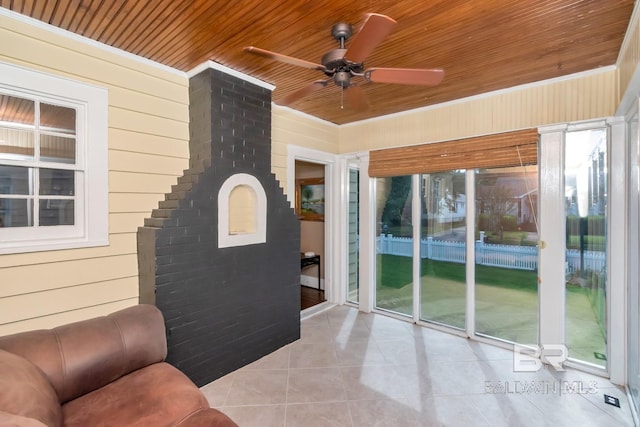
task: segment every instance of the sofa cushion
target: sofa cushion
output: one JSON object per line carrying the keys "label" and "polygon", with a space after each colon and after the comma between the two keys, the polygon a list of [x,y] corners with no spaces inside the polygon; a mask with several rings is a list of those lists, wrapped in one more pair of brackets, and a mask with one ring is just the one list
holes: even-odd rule
{"label": "sofa cushion", "polygon": [[[55,391],[43,372],[36,366],[27,360],[15,354],[0,350],[0,411],[4,412],[3,417],[7,419],[1,425],[36,425],[35,421],[30,421],[29,419],[36,420],[47,426],[62,426],[62,414],[60,405]],[[26,417],[20,423],[19,417]],[[17,416],[10,419],[10,414]]]}
{"label": "sofa cushion", "polygon": [[200,390],[181,372],[164,361],[135,371],[101,388],[66,403],[62,407],[65,426],[169,426],[175,425],[188,416],[205,408],[209,408],[208,402]]}
{"label": "sofa cushion", "polygon": [[36,330],[0,337],[0,348],[24,357],[40,368],[47,376],[58,396],[59,401],[63,403],[99,388],[136,369],[164,360],[167,351],[164,320],[162,314],[157,307],[149,305],[137,305],[116,312],[109,315],[72,323],[48,330]]}

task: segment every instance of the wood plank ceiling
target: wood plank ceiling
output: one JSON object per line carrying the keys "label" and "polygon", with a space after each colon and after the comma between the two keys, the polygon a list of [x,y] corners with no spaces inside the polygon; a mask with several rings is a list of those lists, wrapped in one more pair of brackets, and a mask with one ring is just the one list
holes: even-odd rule
{"label": "wood plank ceiling", "polygon": [[332,84],[291,105],[291,107],[333,123],[342,124],[443,102],[491,91],[615,64],[633,10],[634,0],[434,0],[426,1],[378,0],[374,1],[296,0],[179,0],[0,0],[0,6],[185,72],[209,59],[277,86],[272,97],[275,102],[315,80],[324,78],[322,72],[273,61],[243,52],[243,47],[251,45],[320,64],[322,54],[338,47],[338,42],[331,37],[331,27],[338,22],[352,23],[355,34],[367,13],[386,14],[397,21],[397,25],[365,61],[365,67],[442,68],[446,74],[441,85],[430,87],[361,82],[371,106],[367,110],[357,111],[342,103],[340,89]]}

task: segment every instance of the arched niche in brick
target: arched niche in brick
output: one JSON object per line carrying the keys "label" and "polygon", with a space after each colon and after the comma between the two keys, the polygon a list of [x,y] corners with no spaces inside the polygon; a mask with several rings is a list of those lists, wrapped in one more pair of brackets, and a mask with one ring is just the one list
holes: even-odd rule
{"label": "arched niche in brick", "polygon": [[223,183],[218,194],[218,248],[257,244],[266,242],[266,224],[267,200],[264,189],[258,179],[249,174],[239,173],[231,176]]}

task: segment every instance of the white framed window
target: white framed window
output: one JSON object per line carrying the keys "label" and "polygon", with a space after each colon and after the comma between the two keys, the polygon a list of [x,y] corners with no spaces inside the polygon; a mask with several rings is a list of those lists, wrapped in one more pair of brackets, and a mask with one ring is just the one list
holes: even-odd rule
{"label": "white framed window", "polygon": [[107,115],[108,97],[106,89],[6,63],[0,63],[0,73],[3,77],[0,83],[0,254],[108,245]]}

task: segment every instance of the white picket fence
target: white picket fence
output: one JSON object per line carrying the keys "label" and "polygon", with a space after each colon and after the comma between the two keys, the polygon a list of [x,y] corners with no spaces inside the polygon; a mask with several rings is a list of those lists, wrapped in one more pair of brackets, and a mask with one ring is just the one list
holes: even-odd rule
{"label": "white picket fence", "polygon": [[[482,265],[534,271],[538,269],[538,248],[531,246],[488,244],[477,240],[475,244],[476,263]],[[465,263],[466,255],[466,242],[438,240],[429,237],[420,241],[420,254],[421,258],[460,263]],[[377,239],[376,249],[378,254],[388,254],[409,257],[413,256],[413,239],[406,237],[397,237],[390,235],[379,235]],[[583,270],[604,271],[606,260],[605,252],[591,251],[585,251],[583,258]],[[566,256],[567,272],[572,272],[580,269],[581,256],[579,250],[566,250]]]}
{"label": "white picket fence", "polygon": [[[600,272],[605,269],[606,261],[606,253],[603,251],[584,251],[584,255],[583,259],[584,265],[582,269],[584,271],[588,270]],[[580,250],[574,249],[566,250],[566,269],[568,273],[574,272],[580,270],[581,257]]]}

